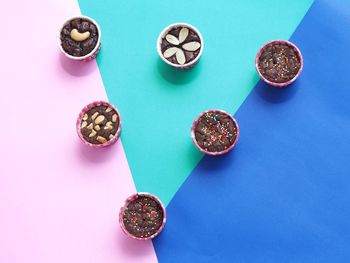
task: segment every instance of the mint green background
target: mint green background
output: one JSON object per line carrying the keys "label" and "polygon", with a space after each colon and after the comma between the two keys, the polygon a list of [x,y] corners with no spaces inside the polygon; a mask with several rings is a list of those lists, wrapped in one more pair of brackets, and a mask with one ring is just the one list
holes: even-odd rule
{"label": "mint green background", "polygon": [[[312,3],[312,0],[218,0],[214,1],[194,0],[106,0],[102,1],[90,0],[79,0],[82,13],[96,19],[102,29],[102,49],[97,59],[109,100],[117,106],[121,112],[123,124],[122,139],[137,190],[151,192],[157,195],[167,204],[202,157],[201,153],[194,147],[190,138],[190,129],[192,122],[200,112],[212,108],[219,108],[234,113],[242,103],[256,83],[258,79],[254,66],[254,57],[260,46],[273,39],[288,39],[291,35]],[[160,60],[156,51],[156,39],[163,28],[174,22],[187,22],[198,28],[203,35],[205,47],[199,63],[192,70],[182,71],[173,69]]]}

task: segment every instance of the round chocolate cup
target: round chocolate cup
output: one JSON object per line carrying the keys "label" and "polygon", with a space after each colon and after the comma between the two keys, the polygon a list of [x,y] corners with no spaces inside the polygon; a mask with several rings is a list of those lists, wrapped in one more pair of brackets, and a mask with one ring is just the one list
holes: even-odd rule
{"label": "round chocolate cup", "polygon": [[[217,109],[212,109],[214,110],[208,110],[201,113],[195,120],[192,125],[191,130],[191,137],[195,146],[202,152],[205,154],[214,156],[218,155],[222,155],[227,153],[233,149],[237,143],[238,141],[240,131],[239,130],[239,126],[235,118],[230,114],[225,111]],[[231,146],[224,150],[219,152],[211,152],[204,149],[200,147],[195,137],[195,129],[197,125],[199,120],[204,114],[209,113],[207,112],[212,112],[216,113],[225,114],[230,117],[230,118],[233,122],[235,125],[237,130],[237,134],[234,142]]]}
{"label": "round chocolate cup", "polygon": [[[273,40],[263,45],[259,50],[256,56],[255,61],[255,66],[260,78],[268,84],[275,87],[284,87],[289,85],[295,81],[298,78],[302,71],[303,67],[303,58],[301,53],[297,46],[290,42],[285,40]],[[297,74],[290,80],[286,82],[280,83],[273,82],[264,77],[261,73],[259,69],[259,59],[264,49],[269,46],[273,45],[275,44],[283,44],[287,45],[295,50],[300,61],[300,68]]]}
{"label": "round chocolate cup", "polygon": [[[113,144],[119,139],[121,131],[122,123],[121,116],[119,112],[115,106],[107,102],[103,101],[95,101],[85,106],[81,111],[77,119],[76,125],[76,129],[79,137],[83,143],[91,147],[96,148],[104,147],[109,146]],[[114,137],[110,140],[102,144],[93,144],[85,140],[83,135],[82,135],[80,127],[81,125],[82,119],[85,113],[91,109],[97,106],[102,106],[100,105],[106,106],[111,108],[118,114],[119,120],[119,124],[118,129]]]}
{"label": "round chocolate cup", "polygon": [[[201,34],[198,29],[191,25],[186,23],[175,23],[168,26],[162,31],[158,37],[157,42],[157,51],[160,57],[164,62],[173,67],[180,69],[189,69],[193,67],[198,61],[202,54],[204,46],[204,43],[203,38]],[[164,57],[162,52],[161,49],[161,45],[162,41],[168,33],[170,31],[175,27],[180,27],[180,26],[189,28],[190,29],[194,31],[199,37],[201,41],[201,44],[200,51],[197,57],[193,60],[189,62],[182,65],[173,63],[168,60]]]}
{"label": "round chocolate cup", "polygon": [[[57,35],[57,39],[59,48],[64,55],[68,58],[72,60],[79,61],[86,61],[84,62],[90,61],[96,58],[96,57],[100,51],[101,47],[101,31],[99,26],[95,20],[89,17],[85,16],[76,16],[68,19],[61,27]],[[84,56],[75,56],[71,55],[64,50],[61,43],[61,32],[64,26],[72,20],[77,18],[82,18],[88,20],[92,23],[97,27],[98,35],[98,40],[96,44],[96,45],[92,51]]]}
{"label": "round chocolate cup", "polygon": [[[139,192],[137,193],[132,195],[127,198],[125,202],[123,207],[121,207],[119,214],[119,223],[122,230],[125,235],[133,239],[137,240],[141,240],[143,241],[152,239],[160,234],[164,227],[166,222],[166,211],[164,206],[160,200],[159,198],[152,194],[145,192]],[[162,224],[156,233],[148,237],[143,238],[137,237],[128,232],[124,224],[123,218],[124,212],[127,207],[129,203],[137,199],[138,197],[139,196],[143,196],[148,197],[156,201],[161,207],[163,211],[163,220]]]}

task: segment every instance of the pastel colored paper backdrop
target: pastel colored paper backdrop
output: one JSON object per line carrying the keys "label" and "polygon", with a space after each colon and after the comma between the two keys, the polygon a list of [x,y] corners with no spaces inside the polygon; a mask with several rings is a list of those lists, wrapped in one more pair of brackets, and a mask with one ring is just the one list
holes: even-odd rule
{"label": "pastel colored paper backdrop", "polygon": [[[82,12],[95,18],[100,24],[103,34],[102,38],[103,48],[97,60],[109,99],[119,108],[123,117],[123,131],[122,138],[137,190],[151,192],[157,195],[167,204],[174,194],[202,157],[198,150],[193,147],[190,137],[190,129],[192,122],[201,111],[211,108],[220,108],[232,112],[236,111],[258,80],[254,67],[254,58],[257,51],[264,42],[277,38],[288,39],[311,4],[313,0],[255,0],[251,1],[233,0],[204,1],[200,0],[191,0],[166,1],[150,0],[146,1],[114,0],[99,1],[79,0]],[[188,71],[174,70],[161,61],[156,52],[156,39],[163,28],[174,22],[187,22],[197,27],[204,37],[205,46],[202,58],[196,67]]]}
{"label": "pastel colored paper backdrop", "polygon": [[122,234],[118,224],[118,212],[126,197],[136,191],[120,141],[109,150],[94,151],[88,148],[79,141],[75,128],[76,118],[82,107],[93,100],[107,99],[96,62],[86,63],[73,63],[64,58],[59,52],[56,40],[56,33],[63,22],[69,17],[80,13],[77,2],[69,0],[50,1],[40,0],[31,1],[1,1],[0,20],[2,27],[0,46],[2,51],[0,97],[1,126],[0,133],[0,259],[0,263],[71,263],[75,262],[94,263],[152,263],[157,261],[151,242],[140,243],[130,240]]}
{"label": "pastel colored paper backdrop", "polygon": [[236,149],[227,155],[218,158],[206,157],[202,160],[180,189],[168,207],[168,224],[161,236],[154,242],[159,262],[206,262],[245,262],[338,263],[350,261],[350,207],[349,203],[350,197],[350,114],[350,93],[348,84],[350,53],[347,49],[350,45],[350,35],[347,31],[350,26],[350,2],[338,0],[334,1],[319,0],[315,2],[290,40],[297,44],[304,56],[305,65],[303,73],[295,84],[285,89],[272,88],[260,81],[235,115],[241,126],[241,137]]}
{"label": "pastel colored paper backdrop", "polygon": [[[144,263],[168,262],[349,262],[350,235],[349,176],[350,94],[348,90],[350,29],[350,2],[343,0],[317,0],[291,39],[300,47],[305,59],[305,67],[300,79],[291,87],[281,90],[273,89],[258,81],[253,62],[257,50],[263,43],[272,39],[290,37],[310,6],[313,0],[189,1],[155,1],[106,0],[102,2],[79,0],[84,15],[90,15],[99,22],[102,29],[102,50],[97,61],[85,64],[71,63],[58,53],[56,31],[67,18],[81,13],[76,0],[45,1],[36,0],[28,2],[1,1],[0,20],[4,26],[0,46],[2,51],[0,109],[2,121],[0,155],[0,263],[104,262]],[[137,242],[124,237],[118,225],[118,211],[125,198],[136,190],[132,180],[138,190],[153,192],[169,205],[167,223],[163,233],[154,242],[157,258],[151,242]],[[236,149],[228,155],[217,158],[204,157],[194,148],[188,134],[193,118],[206,108],[222,108],[235,114],[241,126],[241,137]],[[77,114],[84,105],[94,100],[108,98],[122,111],[123,123],[122,140],[126,149],[127,161],[121,142],[108,149],[93,151],[81,144],[76,135],[75,124]],[[159,32],[167,25],[179,21],[191,23],[203,33],[205,48],[201,62],[191,71],[176,71],[163,64],[157,56],[155,44]]]}

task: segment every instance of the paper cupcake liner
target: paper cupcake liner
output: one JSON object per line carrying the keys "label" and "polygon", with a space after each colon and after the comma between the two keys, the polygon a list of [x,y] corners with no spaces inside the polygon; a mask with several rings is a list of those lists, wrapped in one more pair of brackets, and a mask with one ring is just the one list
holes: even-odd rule
{"label": "paper cupcake liner", "polygon": [[[255,60],[255,64],[256,70],[258,73],[261,79],[270,85],[276,87],[284,87],[289,85],[295,81],[299,76],[301,74],[303,67],[303,58],[301,53],[297,46],[290,42],[291,41],[283,40],[273,40],[263,45],[259,50],[256,56]],[[276,44],[284,44],[289,46],[293,48],[296,52],[301,64],[300,68],[297,74],[290,80],[286,82],[280,83],[273,82],[264,77],[260,72],[259,67],[259,59],[264,49],[269,46],[273,45]]]}
{"label": "paper cupcake liner", "polygon": [[[164,62],[173,67],[184,70],[189,69],[196,65],[200,58],[202,54],[204,47],[204,43],[203,38],[201,34],[198,29],[191,25],[186,23],[175,23],[168,26],[162,31],[158,37],[157,42],[157,51],[160,57]],[[192,30],[199,36],[201,43],[200,51],[197,57],[193,60],[189,62],[182,65],[173,63],[168,60],[164,57],[162,52],[161,49],[161,45],[162,41],[168,33],[170,31],[176,27],[186,27]]]}
{"label": "paper cupcake liner", "polygon": [[90,56],[89,57],[82,60],[82,61],[87,62],[88,62],[95,59],[99,53],[101,49],[101,44],[102,46],[101,42],[100,42],[98,47],[96,51]]}
{"label": "paper cupcake liner", "polygon": [[[107,102],[103,101],[95,101],[85,106],[81,111],[77,119],[76,125],[76,129],[79,137],[83,143],[91,147],[96,148],[104,147],[109,146],[113,144],[119,139],[121,131],[122,125],[121,115],[115,106]],[[116,133],[112,139],[102,144],[93,144],[85,140],[81,132],[80,126],[81,126],[82,119],[85,113],[89,111],[90,109],[100,105],[105,106],[112,108],[118,115],[119,119],[119,124],[118,129]]]}
{"label": "paper cupcake liner", "polygon": [[[166,222],[166,210],[159,198],[152,194],[145,192],[139,192],[137,193],[132,195],[126,199],[123,207],[121,207],[119,214],[119,223],[122,230],[124,234],[130,238],[137,240],[141,240],[143,241],[152,239],[160,234],[164,227]],[[162,224],[156,233],[148,237],[143,238],[137,237],[128,232],[124,224],[123,217],[124,212],[127,207],[129,203],[137,199],[139,196],[143,196],[148,197],[158,202],[161,207],[163,211],[163,220]]]}
{"label": "paper cupcake liner", "polygon": [[[99,26],[97,22],[93,19],[87,16],[77,16],[69,18],[64,24],[63,24],[58,32],[57,37],[58,44],[59,48],[64,55],[68,58],[77,61],[82,61],[87,62],[92,60],[95,59],[100,51],[101,47],[101,31]],[[71,20],[78,19],[76,18],[80,18],[88,20],[92,23],[97,27],[98,35],[98,40],[94,49],[89,53],[84,56],[73,56],[66,52],[63,48],[61,42],[61,32],[64,26],[70,22]]]}
{"label": "paper cupcake liner", "polygon": [[[212,109],[214,110],[208,110],[201,113],[195,120],[192,125],[191,130],[191,137],[195,146],[202,152],[205,154],[209,155],[213,155],[213,156],[217,155],[221,155],[225,154],[230,151],[234,148],[238,141],[239,135],[240,133],[239,126],[235,118],[230,114],[225,111],[216,109]],[[231,146],[224,150],[219,152],[211,152],[204,149],[199,145],[195,137],[195,129],[197,125],[199,120],[204,114],[208,113],[211,112],[223,114],[225,114],[232,120],[236,127],[237,132],[236,137],[234,142]]]}

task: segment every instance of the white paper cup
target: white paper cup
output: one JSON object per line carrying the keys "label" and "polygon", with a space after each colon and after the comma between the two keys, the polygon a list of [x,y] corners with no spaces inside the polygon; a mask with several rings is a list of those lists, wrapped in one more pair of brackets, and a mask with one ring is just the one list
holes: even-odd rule
{"label": "white paper cup", "polygon": [[[90,61],[96,58],[101,48],[101,31],[99,26],[95,20],[89,17],[85,16],[74,16],[76,17],[69,18],[61,27],[57,35],[57,39],[59,48],[64,55],[68,58],[72,60],[79,61]],[[89,21],[94,24],[97,28],[98,36],[98,40],[95,47],[94,48],[91,52],[83,56],[75,56],[71,55],[64,50],[62,46],[61,36],[61,32],[65,26],[73,20],[78,18],[85,19]]]}
{"label": "white paper cup", "polygon": [[[180,69],[188,69],[193,67],[198,61],[202,54],[204,46],[204,43],[203,38],[201,34],[198,29],[191,25],[186,23],[175,23],[166,27],[160,34],[157,40],[157,51],[160,57],[164,62],[173,67]],[[189,29],[195,32],[198,36],[200,40],[200,45],[201,43],[199,54],[191,61],[187,63],[183,64],[179,64],[173,63],[164,57],[161,46],[163,40],[169,32],[170,31],[179,27],[184,27]],[[179,44],[178,48],[181,48],[181,44]]]}

